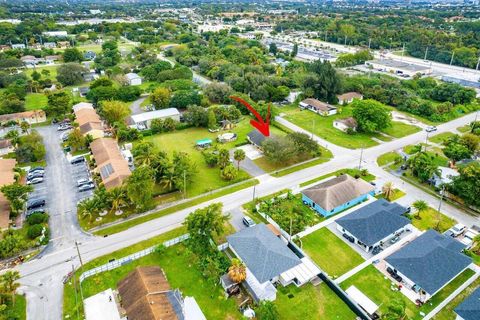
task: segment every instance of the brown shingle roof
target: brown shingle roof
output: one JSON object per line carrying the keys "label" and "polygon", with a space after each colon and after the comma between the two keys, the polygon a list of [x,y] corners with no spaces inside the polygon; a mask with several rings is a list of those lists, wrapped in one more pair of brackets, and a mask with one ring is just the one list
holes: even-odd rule
{"label": "brown shingle roof", "polygon": [[329,211],[358,197],[369,193],[375,189],[372,185],[362,179],[356,179],[347,174],[344,174],[304,190],[302,193],[318,205],[322,207],[324,210]]}
{"label": "brown shingle roof", "polygon": [[0,115],[0,122],[15,121],[17,121],[29,118],[35,119],[33,118],[42,118],[46,116],[45,112],[42,110],[31,110],[33,111],[28,111],[17,113]]}
{"label": "brown shingle roof", "polygon": [[308,98],[300,102],[310,106],[315,109],[321,111],[328,111],[334,109],[336,109],[336,107],[324,102],[320,101],[316,99],[310,98]]}
{"label": "brown shingle roof", "polygon": [[348,127],[351,128],[356,128],[358,124],[356,120],[352,117],[346,117],[348,118],[339,119],[335,121],[342,123]]}
{"label": "brown shingle roof", "polygon": [[10,140],[6,139],[1,139],[0,142],[0,149],[9,148],[13,145],[12,144]]}
{"label": "brown shingle roof", "polygon": [[[14,173],[13,169],[15,168],[16,163],[16,159],[0,159],[0,186],[12,184],[15,180],[14,177]],[[10,208],[9,202],[1,192],[0,195],[0,229],[7,228],[9,224]]]}
{"label": "brown shingle roof", "polygon": [[363,98],[363,95],[359,93],[355,92],[348,92],[337,96],[338,100],[342,101],[349,100],[356,98],[361,99]]}
{"label": "brown shingle roof", "polygon": [[178,319],[168,295],[170,290],[170,286],[161,268],[157,266],[147,266],[143,267],[138,267],[125,278],[118,283],[118,291],[121,297],[123,307],[126,311],[129,320],[174,320]]}
{"label": "brown shingle roof", "polygon": [[91,150],[104,184],[107,189],[120,186],[125,179],[131,174],[128,163],[124,158],[121,153],[117,143],[113,138],[100,138],[93,141],[90,145]]}

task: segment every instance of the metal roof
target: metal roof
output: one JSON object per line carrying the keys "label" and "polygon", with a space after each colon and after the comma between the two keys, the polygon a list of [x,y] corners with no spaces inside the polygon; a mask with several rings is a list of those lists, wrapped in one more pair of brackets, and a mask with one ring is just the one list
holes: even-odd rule
{"label": "metal roof", "polygon": [[169,108],[165,109],[157,110],[141,113],[130,116],[134,123],[138,123],[148,121],[150,120],[163,118],[170,117],[180,116],[180,112],[175,108]]}

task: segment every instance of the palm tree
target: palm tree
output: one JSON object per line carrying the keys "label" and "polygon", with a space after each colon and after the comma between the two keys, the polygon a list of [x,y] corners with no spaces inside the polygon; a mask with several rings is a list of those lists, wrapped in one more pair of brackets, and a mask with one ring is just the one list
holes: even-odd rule
{"label": "palm tree", "polygon": [[471,249],[475,254],[480,255],[480,235],[478,235],[474,237],[473,240],[472,248]]}
{"label": "palm tree", "polygon": [[422,200],[417,200],[411,205],[416,209],[415,218],[420,219],[420,214],[426,210],[428,209],[428,204],[426,201]]}
{"label": "palm tree", "polygon": [[162,184],[169,190],[172,190],[174,187],[177,179],[177,175],[173,167],[167,169],[161,179]]}
{"label": "palm tree", "polygon": [[93,199],[86,199],[82,201],[81,201],[78,206],[78,212],[83,218],[88,217],[90,222],[92,218],[94,213],[98,212],[98,207],[97,203],[98,202]]}
{"label": "palm tree", "polygon": [[244,264],[238,259],[234,258],[233,260],[232,258],[232,263],[228,270],[228,274],[231,280],[236,283],[240,283],[244,281],[246,278],[246,268]]}
{"label": "palm tree", "polygon": [[1,275],[0,278],[0,286],[5,293],[12,296],[12,301],[14,307],[15,304],[15,295],[16,291],[20,285],[16,280],[20,279],[20,275],[18,271],[7,271],[7,272]]}
{"label": "palm tree", "polygon": [[123,207],[127,202],[126,192],[124,188],[120,187],[112,189],[109,193],[110,193],[111,205],[111,212],[115,213],[119,211],[121,207]]}
{"label": "palm tree", "polygon": [[394,187],[393,182],[388,182],[383,185],[382,190],[384,196],[389,202],[395,195],[396,191]]}
{"label": "palm tree", "polygon": [[245,151],[242,149],[236,149],[234,152],[234,158],[237,162],[237,169],[239,169],[240,163],[240,162],[244,160],[246,155],[245,156]]}

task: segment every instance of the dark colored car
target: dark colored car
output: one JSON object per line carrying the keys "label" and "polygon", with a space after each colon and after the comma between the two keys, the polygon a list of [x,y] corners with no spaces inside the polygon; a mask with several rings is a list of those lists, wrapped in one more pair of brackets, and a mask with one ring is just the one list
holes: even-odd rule
{"label": "dark colored car", "polygon": [[355,239],[351,236],[345,233],[344,233],[341,235],[349,241],[349,242],[354,243],[355,241]]}
{"label": "dark colored car", "polygon": [[81,157],[78,157],[71,159],[70,163],[73,164],[78,164],[84,162],[85,162],[85,158],[83,156],[79,156]]}
{"label": "dark colored car", "polygon": [[36,168],[31,168],[29,171],[29,173],[32,173],[38,171],[43,171],[44,173],[45,169],[42,167],[34,167]]}
{"label": "dark colored car", "polygon": [[45,206],[46,202],[45,199],[33,199],[27,202],[27,210],[30,210],[38,208]]}

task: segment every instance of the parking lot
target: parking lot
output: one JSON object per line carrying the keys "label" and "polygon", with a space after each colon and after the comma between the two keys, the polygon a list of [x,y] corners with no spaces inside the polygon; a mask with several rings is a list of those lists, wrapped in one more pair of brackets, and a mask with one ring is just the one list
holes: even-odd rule
{"label": "parking lot", "polygon": [[82,162],[82,163],[71,165],[71,174],[74,186],[75,186],[74,193],[75,203],[77,203],[81,201],[86,198],[93,196],[93,194],[94,190],[90,190],[82,192],[78,191],[77,185],[77,181],[81,179],[86,179],[90,178],[90,174],[86,164],[86,162]]}

